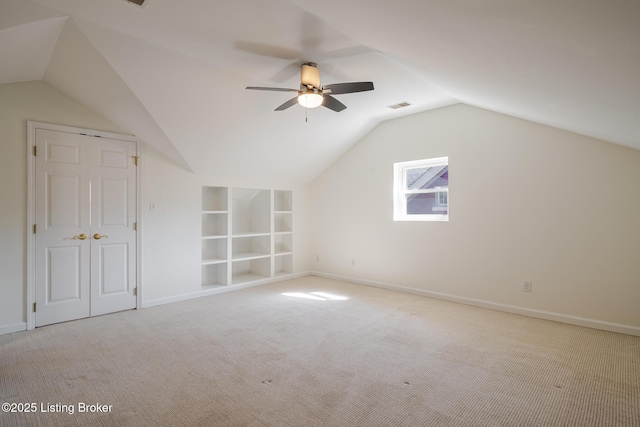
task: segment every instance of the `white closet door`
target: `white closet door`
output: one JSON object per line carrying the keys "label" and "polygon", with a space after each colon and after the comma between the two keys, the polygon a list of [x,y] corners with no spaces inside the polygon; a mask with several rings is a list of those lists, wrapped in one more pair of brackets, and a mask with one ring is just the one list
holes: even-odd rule
{"label": "white closet door", "polygon": [[136,286],[136,234],[134,228],[136,213],[136,172],[133,158],[136,154],[135,143],[104,138],[93,138],[93,161],[91,185],[92,198],[91,209],[92,224],[91,231],[91,316],[135,308],[136,304],[134,290]]}
{"label": "white closet door", "polygon": [[36,144],[37,148],[35,182],[35,214],[37,230],[35,240],[36,326],[40,326],[128,309],[136,308],[136,234],[134,226],[136,219],[136,173],[134,159],[137,145],[131,142],[42,129],[36,129]]}
{"label": "white closet door", "polygon": [[46,130],[36,129],[36,142],[39,152],[36,158],[36,169],[35,184],[36,198],[35,203],[37,232],[35,242],[35,270],[37,311],[36,316],[36,326],[40,326],[90,316],[90,164],[91,160],[88,136]]}

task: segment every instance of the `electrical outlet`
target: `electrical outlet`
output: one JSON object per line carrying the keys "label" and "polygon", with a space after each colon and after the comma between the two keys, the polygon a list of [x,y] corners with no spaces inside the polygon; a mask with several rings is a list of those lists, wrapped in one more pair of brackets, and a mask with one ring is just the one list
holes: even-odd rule
{"label": "electrical outlet", "polygon": [[319,262],[319,255],[316,255],[315,257],[315,261],[318,262]]}
{"label": "electrical outlet", "polygon": [[351,265],[354,266],[355,266],[355,259],[352,259],[351,261]]}
{"label": "electrical outlet", "polygon": [[524,281],[523,284],[523,291],[526,292],[531,292],[532,288],[532,281]]}
{"label": "electrical outlet", "polygon": [[157,211],[158,205],[157,201],[150,201],[149,208],[150,211],[153,212]]}

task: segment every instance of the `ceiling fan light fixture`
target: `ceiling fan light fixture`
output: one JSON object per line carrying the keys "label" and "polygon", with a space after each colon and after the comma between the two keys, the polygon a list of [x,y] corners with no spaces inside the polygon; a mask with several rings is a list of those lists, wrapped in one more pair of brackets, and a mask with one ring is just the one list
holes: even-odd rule
{"label": "ceiling fan light fixture", "polygon": [[303,93],[298,96],[298,103],[302,106],[306,108],[315,108],[320,106],[323,102],[323,96],[317,93],[312,92],[310,93]]}

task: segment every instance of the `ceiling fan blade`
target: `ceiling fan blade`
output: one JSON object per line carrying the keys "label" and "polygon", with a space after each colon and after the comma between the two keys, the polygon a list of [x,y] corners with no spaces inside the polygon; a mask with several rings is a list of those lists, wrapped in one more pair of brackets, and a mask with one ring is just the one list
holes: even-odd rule
{"label": "ceiling fan blade", "polygon": [[323,95],[323,106],[332,110],[336,112],[340,112],[347,108],[346,106],[335,98],[327,94]]}
{"label": "ceiling fan blade", "polygon": [[239,50],[246,52],[271,58],[289,60],[297,60],[302,52],[278,46],[277,46],[254,42],[241,40],[234,43],[234,47]]}
{"label": "ceiling fan blade", "polygon": [[246,89],[251,90],[275,91],[286,92],[299,92],[299,90],[297,89],[282,88],[266,87],[246,87]]}
{"label": "ceiling fan blade", "polygon": [[282,111],[298,103],[298,97],[294,97],[281,105],[274,110],[275,111]]}
{"label": "ceiling fan blade", "polygon": [[344,83],[332,84],[323,86],[323,90],[329,89],[332,95],[341,94],[353,93],[358,92],[369,91],[374,89],[373,82],[353,82],[351,83]]}

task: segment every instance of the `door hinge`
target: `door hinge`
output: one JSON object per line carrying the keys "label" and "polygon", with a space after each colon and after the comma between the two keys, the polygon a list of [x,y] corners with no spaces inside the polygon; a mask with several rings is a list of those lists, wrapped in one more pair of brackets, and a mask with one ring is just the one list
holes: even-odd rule
{"label": "door hinge", "polygon": [[135,287],[133,291],[134,296],[137,296],[137,287]]}
{"label": "door hinge", "polygon": [[37,225],[35,224],[33,224],[33,234],[36,234],[37,230]]}
{"label": "door hinge", "polygon": [[133,225],[133,230],[136,231],[137,231],[137,222],[134,222]]}
{"label": "door hinge", "polygon": [[33,150],[33,155],[36,156],[37,156],[37,146],[34,145]]}
{"label": "door hinge", "polygon": [[135,155],[136,156],[130,156],[134,159],[134,163],[137,167],[138,165],[139,156]]}
{"label": "door hinge", "polygon": [[36,307],[37,303],[35,301],[33,304],[33,312],[36,312]]}

